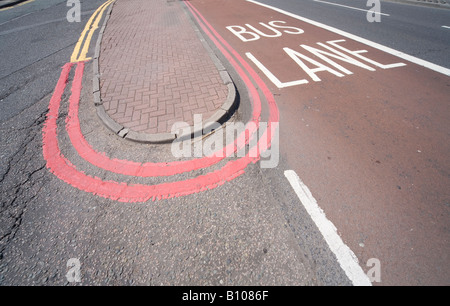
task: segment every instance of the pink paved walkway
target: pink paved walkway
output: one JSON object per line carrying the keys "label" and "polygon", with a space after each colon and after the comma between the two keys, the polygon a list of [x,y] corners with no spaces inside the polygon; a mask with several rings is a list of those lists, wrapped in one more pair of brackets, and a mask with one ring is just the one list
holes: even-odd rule
{"label": "pink paved walkway", "polygon": [[100,57],[100,85],[103,104],[109,116],[114,120],[125,127],[135,131],[153,134],[170,132],[173,123],[183,121],[193,125],[193,114],[202,114],[205,120],[215,113],[227,98],[228,91],[222,80],[216,67],[201,42],[180,2],[161,0],[117,0],[103,36]]}

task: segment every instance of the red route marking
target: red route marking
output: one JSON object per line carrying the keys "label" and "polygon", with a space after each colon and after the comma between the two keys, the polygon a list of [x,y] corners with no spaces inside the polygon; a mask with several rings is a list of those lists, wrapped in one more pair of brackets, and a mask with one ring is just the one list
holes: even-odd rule
{"label": "red route marking", "polygon": [[[249,68],[248,72],[263,91],[269,104],[270,115],[269,120],[269,127],[262,137],[270,137],[266,143],[258,141],[258,145],[254,146],[246,156],[237,160],[228,162],[225,166],[218,170],[193,179],[156,185],[131,185],[110,181],[103,181],[98,178],[89,176],[78,170],[61,154],[57,137],[57,121],[61,99],[67,84],[69,74],[73,64],[69,63],[63,66],[61,75],[49,104],[49,111],[43,131],[43,153],[50,171],[63,181],[81,190],[122,202],[144,202],[150,200],[171,198],[196,193],[218,187],[226,182],[230,181],[244,173],[244,169],[251,163],[256,163],[260,157],[259,153],[269,148],[271,144],[270,124],[278,124],[279,113],[273,96],[256,73],[219,35],[219,40],[235,55],[244,67]],[[85,62],[78,62],[72,87],[72,94],[70,100],[71,108],[68,120],[67,129],[73,132],[79,130],[79,121],[74,125],[72,119],[78,119],[78,114],[73,112],[78,108]],[[258,92],[247,76],[234,60],[209,32],[202,23],[201,26],[219,48],[227,57],[241,76],[249,90],[252,98],[259,102],[254,105],[254,113],[253,121],[259,122],[261,106]],[[79,150],[84,143],[88,145],[80,131],[78,137]],[[205,23],[207,21],[198,12],[196,12]],[[207,22],[208,27],[218,35],[211,26]],[[80,156],[87,156],[82,150]],[[240,137],[247,137],[243,132]],[[125,164],[133,162],[121,161]],[[112,161],[107,158],[107,163]],[[97,153],[98,156],[105,156]],[[197,15],[193,15],[199,20]]]}
{"label": "red route marking", "polygon": [[[69,110],[69,114],[66,127],[73,146],[81,157],[96,167],[115,173],[131,176],[147,177],[170,176],[204,168],[214,165],[227,157],[227,151],[231,155],[239,149],[236,144],[242,143],[242,138],[245,137],[244,145],[247,145],[251,136],[256,132],[256,128],[250,128],[248,136],[243,132],[234,142],[229,144],[221,150],[214,153],[210,156],[192,160],[171,162],[155,163],[140,163],[126,160],[112,159],[105,155],[94,150],[86,140],[82,134],[78,117],[79,107],[79,99],[71,99]],[[213,40],[227,59],[234,67],[242,78],[248,87],[253,110],[251,122],[246,125],[249,127],[259,127],[259,123],[261,114],[261,101],[257,90],[251,84],[250,80],[242,69],[236,62],[226,49],[225,50],[204,26],[203,28],[208,36]],[[239,56],[229,45],[228,47],[234,56]],[[220,37],[218,38],[225,44],[227,43]],[[251,77],[258,76],[255,72]],[[242,58],[239,58],[240,62],[243,62]],[[278,122],[278,119],[271,121]],[[232,146],[232,151],[228,148]]]}
{"label": "red route marking", "polygon": [[[49,106],[49,111],[43,133],[43,147],[44,157],[47,161],[47,166],[53,174],[67,183],[81,190],[88,192],[107,198],[123,202],[143,202],[153,199],[164,199],[192,194],[210,189],[215,188],[243,174],[245,169],[251,162],[255,163],[258,159],[247,156],[236,161],[229,162],[221,169],[203,176],[188,180],[149,186],[143,185],[131,185],[110,181],[103,181],[98,178],[89,176],[78,170],[62,155],[59,146],[57,136],[57,121],[61,98],[67,83],[68,77],[72,64],[66,64],[63,68],[62,72]],[[72,87],[72,94],[71,99],[75,99],[79,98],[79,91],[81,84],[84,67],[84,62],[78,62]]]}
{"label": "red route marking", "polygon": [[[261,110],[261,100],[256,90],[253,86],[249,89],[253,108],[253,120],[247,124],[249,128],[249,133],[243,132],[234,142],[229,144],[221,150],[214,153],[210,156],[192,160],[171,162],[155,163],[146,163],[142,164],[137,162],[125,160],[112,159],[105,155],[105,153],[100,153],[94,150],[86,140],[82,134],[78,117],[79,109],[79,98],[75,99],[70,99],[69,114],[66,127],[73,146],[81,157],[93,165],[102,169],[116,173],[130,176],[147,177],[170,176],[212,166],[227,157],[227,151],[231,155],[239,149],[236,144],[240,144],[243,137],[245,137],[244,145],[247,145],[251,137],[257,130],[255,127],[259,126]],[[251,82],[240,67],[239,72],[244,76],[246,84],[251,84]],[[230,61],[234,61],[228,53]],[[228,148],[232,146],[232,151]]]}
{"label": "red route marking", "polygon": [[[279,122],[279,111],[274,97],[269,89],[265,83],[247,62],[229,45],[211,25],[191,3],[185,2],[188,7],[200,25],[203,30],[210,38],[219,49],[222,53],[227,51],[216,41],[215,37],[228,49],[247,71],[255,81],[259,87],[262,91],[267,100],[270,113],[269,118],[269,124]],[[230,61],[233,65],[236,70],[237,68],[235,65],[235,60]],[[239,68],[238,72],[243,70]],[[238,74],[242,77],[241,73]]]}

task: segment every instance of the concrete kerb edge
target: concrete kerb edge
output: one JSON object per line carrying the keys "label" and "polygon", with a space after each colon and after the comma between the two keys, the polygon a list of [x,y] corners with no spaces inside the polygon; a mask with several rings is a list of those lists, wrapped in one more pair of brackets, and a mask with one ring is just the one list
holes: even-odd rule
{"label": "concrete kerb edge", "polygon": [[[211,132],[211,126],[215,123],[223,124],[235,111],[238,103],[236,87],[231,77],[222,63],[216,55],[202,34],[197,26],[190,17],[189,20],[204,47],[218,70],[224,85],[228,87],[228,94],[226,99],[222,105],[211,117],[207,119],[204,127],[200,130],[194,130],[194,127],[191,127],[191,133],[183,135],[170,133],[161,133],[153,134],[138,132],[129,129],[118,123],[108,115],[101,99],[100,86],[100,77],[99,62],[102,38],[112,11],[114,3],[109,8],[107,12],[102,26],[98,36],[93,59],[93,88],[94,104],[96,108],[98,116],[105,125],[109,129],[121,138],[140,143],[157,144],[171,143],[177,139],[181,141],[201,136]],[[184,6],[185,13],[190,16],[186,9]]]}
{"label": "concrete kerb edge", "polygon": [[99,59],[102,38],[106,27],[106,24],[111,14],[114,2],[109,8],[106,14],[105,19],[99,33],[96,44],[95,49],[95,53],[93,59],[93,93],[94,107],[95,105],[97,115],[105,125],[108,128],[116,134],[119,134],[125,128],[119,124],[108,115],[105,109],[101,100],[100,87]]}
{"label": "concrete kerb edge", "polygon": [[226,85],[228,89],[228,94],[226,99],[222,105],[211,117],[206,120],[204,125],[201,129],[193,130],[190,134],[184,135],[177,135],[177,141],[182,141],[206,135],[212,132],[212,127],[218,124],[222,125],[225,121],[231,117],[238,107],[237,90],[233,80],[224,65],[208,43],[197,24],[188,10],[187,6],[183,2],[182,6],[189,19],[190,22],[195,32],[217,69],[224,85]]}

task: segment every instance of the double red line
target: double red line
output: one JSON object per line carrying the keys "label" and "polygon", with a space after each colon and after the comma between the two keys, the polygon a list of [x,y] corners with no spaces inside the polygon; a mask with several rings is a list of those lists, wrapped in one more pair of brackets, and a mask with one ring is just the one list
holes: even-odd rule
{"label": "double red line", "polygon": [[[61,75],[49,104],[49,111],[43,131],[43,153],[49,170],[60,179],[78,189],[106,198],[122,202],[145,202],[149,200],[164,199],[193,194],[215,188],[243,174],[246,167],[251,163],[256,163],[260,158],[260,153],[270,148],[272,136],[271,131],[271,125],[278,125],[279,117],[278,109],[273,96],[265,84],[258,75],[243,59],[213,28],[191,3],[185,2],[191,12],[203,30],[228,60],[244,82],[251,98],[253,112],[251,122],[259,127],[261,112],[261,98],[252,81],[260,88],[268,104],[269,113],[268,127],[256,146],[251,149],[246,156],[226,163],[222,168],[192,179],[154,185],[133,185],[112,181],[104,181],[99,178],[90,176],[80,171],[64,157],[60,150],[57,134],[57,122],[62,96],[66,88],[72,67],[76,64],[76,68],[69,101],[69,114],[67,119],[66,129],[73,146],[81,157],[94,166],[112,172],[135,177],[149,177],[170,176],[212,166],[225,158],[223,152],[231,152],[224,148],[221,154],[186,161],[162,163],[147,163],[143,164],[126,160],[111,159],[103,153],[96,152],[82,135],[78,114],[85,62],[69,63],[63,66]],[[244,137],[247,145],[250,137],[243,132],[239,137]],[[240,142],[236,141],[228,146],[233,145]]]}

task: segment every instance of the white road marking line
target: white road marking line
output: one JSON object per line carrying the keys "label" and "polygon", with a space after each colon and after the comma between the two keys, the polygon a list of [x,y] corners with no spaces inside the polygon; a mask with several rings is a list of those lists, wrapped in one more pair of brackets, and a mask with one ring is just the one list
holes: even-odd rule
{"label": "white road marking line", "polygon": [[0,22],[0,26],[1,26],[7,23],[14,21],[23,17],[25,17],[33,13],[34,12],[30,12],[30,13],[25,14],[14,18],[5,22],[1,23]]}
{"label": "white road marking line", "polygon": [[287,87],[301,85],[306,84],[309,82],[306,80],[300,80],[288,82],[282,82],[270,71],[258,60],[249,52],[247,52],[246,55],[274,84],[279,88],[285,88]]}
{"label": "white road marking line", "polygon": [[360,266],[357,257],[353,252],[342,240],[332,222],[327,219],[325,214],[322,209],[318,206],[317,202],[306,185],[303,183],[295,172],[291,170],[286,170],[284,174],[288,180],[303,205],[323,236],[330,249],[335,255],[341,267],[354,286],[372,286],[372,285],[368,277]]}
{"label": "white road marking line", "polygon": [[[326,4],[333,5],[346,8],[360,11],[369,12],[369,10],[362,9],[353,7],[340,4],[328,2],[320,0],[314,0],[314,2],[317,2]],[[374,12],[372,13],[378,14],[383,16],[387,16],[389,17],[391,15],[387,14],[378,12]]]}
{"label": "white road marking line", "polygon": [[450,29],[450,26],[441,26],[444,28]]}
{"label": "white road marking line", "polygon": [[385,46],[371,41],[366,39],[332,27],[297,15],[272,6],[260,3],[254,0],[245,0],[247,1],[267,8],[296,19],[313,25],[335,33],[337,34],[362,43],[371,47],[393,55],[401,58],[408,61],[427,68],[445,75],[450,76],[450,69],[429,62],[410,55],[406,54],[402,52]]}

